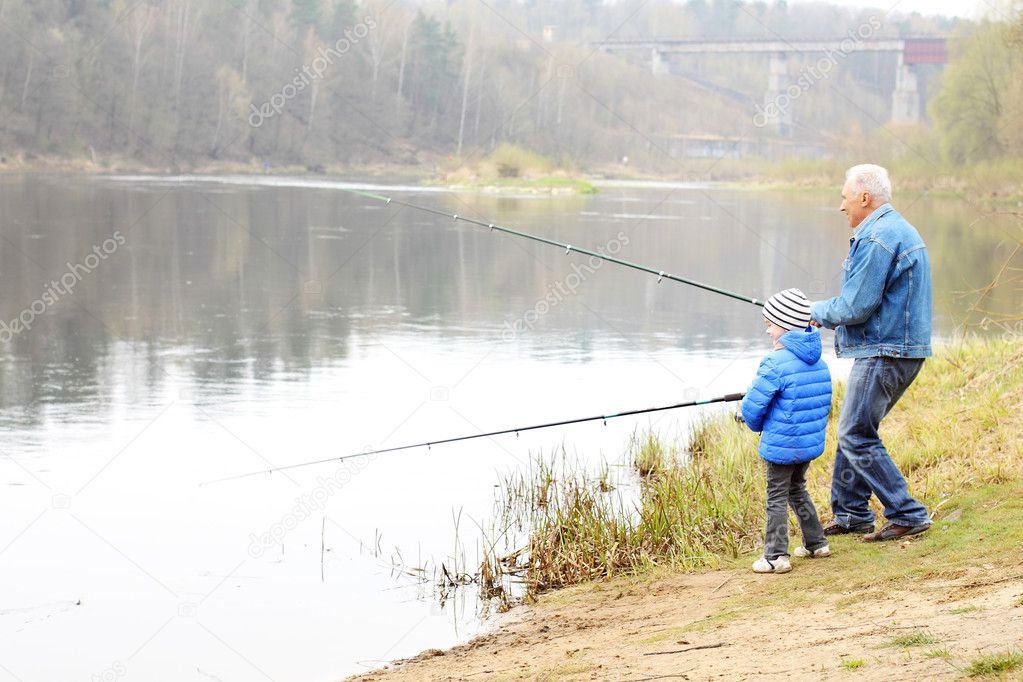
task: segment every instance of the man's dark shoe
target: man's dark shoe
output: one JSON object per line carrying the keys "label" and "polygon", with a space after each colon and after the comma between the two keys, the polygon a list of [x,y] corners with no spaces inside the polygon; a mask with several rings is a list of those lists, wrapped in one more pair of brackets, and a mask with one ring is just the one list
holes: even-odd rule
{"label": "man's dark shoe", "polygon": [[892,523],[886,523],[879,531],[866,534],[862,537],[864,542],[873,542],[889,540],[895,540],[919,534],[928,530],[932,523],[930,521],[914,526],[904,526]]}
{"label": "man's dark shoe", "polygon": [[847,527],[839,523],[837,519],[833,519],[823,526],[823,531],[826,536],[831,535],[837,535],[857,533],[873,533],[875,528],[873,523],[862,523]]}

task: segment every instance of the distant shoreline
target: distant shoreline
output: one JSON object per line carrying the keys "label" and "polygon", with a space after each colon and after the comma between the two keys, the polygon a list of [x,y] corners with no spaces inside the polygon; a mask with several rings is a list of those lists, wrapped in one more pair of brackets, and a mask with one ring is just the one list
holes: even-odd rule
{"label": "distant shoreline", "polygon": [[[98,162],[85,158],[17,155],[0,160],[0,175],[60,173],[98,176],[121,175],[187,176],[283,176],[346,180],[397,179],[429,187],[497,195],[514,194],[561,196],[592,193],[603,187],[658,187],[729,188],[758,191],[838,191],[846,163],[830,159],[771,162],[759,159],[685,160],[667,172],[620,165],[594,167],[569,177],[505,178],[467,182],[445,181],[441,159],[429,159],[415,165],[382,163],[316,166],[283,165],[275,166],[236,162],[215,162],[167,166],[151,165],[131,159],[110,159]],[[923,192],[936,197],[955,197],[1023,208],[1023,161],[1007,159],[1002,161],[954,168],[921,168],[890,165],[897,192]]]}

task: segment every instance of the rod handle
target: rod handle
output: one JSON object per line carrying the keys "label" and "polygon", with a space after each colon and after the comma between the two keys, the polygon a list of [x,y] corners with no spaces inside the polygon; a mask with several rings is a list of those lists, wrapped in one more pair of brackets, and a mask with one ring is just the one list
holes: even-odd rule
{"label": "rod handle", "polygon": [[745,394],[743,392],[727,394],[722,397],[722,401],[728,402],[741,400],[744,398]]}

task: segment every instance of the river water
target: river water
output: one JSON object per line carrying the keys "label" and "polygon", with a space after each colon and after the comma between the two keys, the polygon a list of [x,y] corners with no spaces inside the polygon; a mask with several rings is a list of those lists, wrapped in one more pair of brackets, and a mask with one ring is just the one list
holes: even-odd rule
{"label": "river water", "polygon": [[[757,307],[520,239],[339,191],[340,184],[296,178],[187,178],[0,175],[0,382],[0,679],[226,679],[329,680],[429,648],[451,646],[484,628],[471,593],[441,604],[402,567],[472,564],[502,476],[559,449],[587,463],[622,463],[630,435],[639,428],[683,437],[697,410],[676,411],[337,462],[203,486],[212,479],[401,444],[743,391],[768,343]],[[796,285],[814,299],[837,293],[849,232],[836,195],[742,191],[695,184],[607,185],[596,195],[566,197],[486,196],[410,187],[394,180],[378,191],[443,210],[498,222],[759,297]],[[988,283],[1006,256],[1013,225],[981,214],[965,201],[900,196],[899,205],[929,243],[934,267],[936,335],[949,339],[974,299],[964,293]],[[996,291],[983,305],[995,313],[1019,306],[1011,295]],[[829,356],[837,376],[849,367]]]}

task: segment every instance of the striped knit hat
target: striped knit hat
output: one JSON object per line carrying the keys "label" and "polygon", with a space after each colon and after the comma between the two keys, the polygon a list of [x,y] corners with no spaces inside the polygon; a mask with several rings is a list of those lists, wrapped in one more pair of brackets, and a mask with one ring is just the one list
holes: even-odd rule
{"label": "striped knit hat", "polygon": [[763,312],[765,318],[782,328],[789,330],[804,329],[809,326],[811,318],[811,304],[800,289],[792,288],[776,293],[766,301]]}

